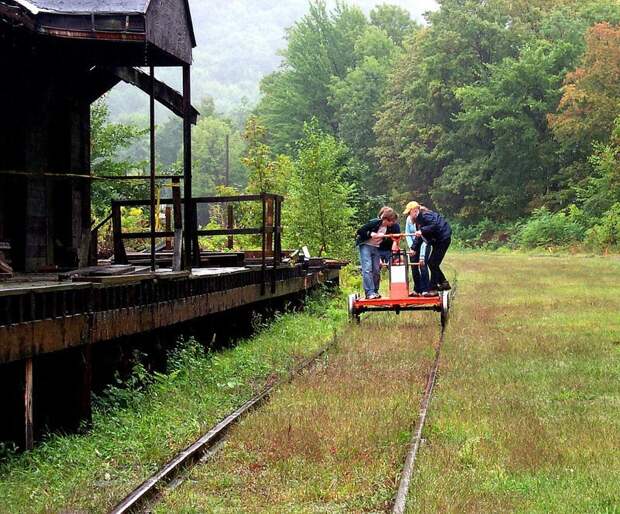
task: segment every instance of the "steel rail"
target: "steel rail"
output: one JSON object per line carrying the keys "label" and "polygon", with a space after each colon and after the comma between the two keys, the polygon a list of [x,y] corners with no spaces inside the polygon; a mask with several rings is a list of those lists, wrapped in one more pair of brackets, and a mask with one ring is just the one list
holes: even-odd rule
{"label": "steel rail", "polygon": [[[398,491],[393,503],[392,514],[404,514],[406,506],[411,480],[415,471],[416,462],[422,440],[422,436],[439,369],[441,351],[445,336],[446,325],[442,325],[440,337],[435,349],[435,356],[427,381],[424,394],[420,406],[419,416],[416,425],[416,429],[411,440],[408,453],[401,474]],[[451,304],[456,294],[456,279],[451,294]]]}
{"label": "steel rail", "polygon": [[180,452],[155,473],[136,488],[111,510],[109,514],[121,514],[140,511],[159,494],[164,486],[169,483],[182,471],[196,464],[200,459],[204,455],[226,436],[229,430],[233,426],[245,415],[265,402],[274,390],[283,385],[292,381],[294,377],[311,366],[337,344],[338,335],[334,334],[330,342],[312,356],[295,368],[285,377],[267,386],[263,390],[227,416],[192,444]]}

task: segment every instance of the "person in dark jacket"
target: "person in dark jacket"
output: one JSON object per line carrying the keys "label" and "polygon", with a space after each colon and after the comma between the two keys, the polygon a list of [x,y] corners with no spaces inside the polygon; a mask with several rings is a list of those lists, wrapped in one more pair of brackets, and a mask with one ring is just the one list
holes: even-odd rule
{"label": "person in dark jacket", "polygon": [[[432,248],[427,264],[431,274],[430,281],[430,291],[450,290],[451,286],[442,271],[440,266],[450,245],[452,231],[450,226],[446,220],[439,214],[417,204],[417,202],[411,202],[408,204],[410,215],[418,229],[415,233],[416,239],[416,246],[421,245],[421,241],[425,240],[430,244]],[[419,248],[415,247],[414,252],[419,252]]]}
{"label": "person in dark jacket", "polygon": [[[379,247],[379,252],[381,261],[386,264],[390,263],[392,258],[393,252],[398,252],[400,249],[397,240],[390,238],[384,238]],[[395,222],[390,229],[390,233],[400,233],[401,229],[399,223]],[[381,218],[382,214],[386,209],[390,209],[390,207],[382,207],[378,214],[378,218]]]}
{"label": "person in dark jacket", "polygon": [[371,220],[357,230],[356,237],[356,245],[359,249],[362,273],[363,287],[367,298],[370,299],[380,298],[379,292],[380,278],[380,258],[379,247],[386,234],[398,233],[394,226],[398,217],[395,211],[391,208],[383,208],[380,217]]}

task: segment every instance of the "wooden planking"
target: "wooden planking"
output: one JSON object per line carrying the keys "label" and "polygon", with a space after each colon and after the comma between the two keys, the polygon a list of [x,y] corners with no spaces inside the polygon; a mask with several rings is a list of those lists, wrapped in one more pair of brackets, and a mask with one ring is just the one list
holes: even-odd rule
{"label": "wooden planking", "polygon": [[[48,319],[0,327],[0,363],[12,362],[41,354],[59,351],[69,348],[113,339],[145,332],[251,304],[297,293],[307,290],[327,280],[332,280],[338,277],[339,270],[326,270],[320,273],[277,281],[275,285],[275,292],[262,294],[260,283],[216,292],[138,306],[91,313],[67,316],[57,319]],[[218,271],[200,269],[204,275]],[[231,273],[247,271],[242,268]]]}
{"label": "wooden planking", "polygon": [[195,45],[193,39],[191,20],[188,4],[183,0],[151,0],[147,12],[147,39],[154,44],[187,64],[192,64],[192,49]]}

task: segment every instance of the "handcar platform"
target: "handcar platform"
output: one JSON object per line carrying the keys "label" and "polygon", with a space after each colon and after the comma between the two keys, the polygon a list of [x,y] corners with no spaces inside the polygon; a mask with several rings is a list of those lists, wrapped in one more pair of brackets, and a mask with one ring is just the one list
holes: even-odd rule
{"label": "handcar platform", "polygon": [[376,311],[389,311],[398,314],[402,311],[427,310],[435,311],[440,313],[442,326],[446,323],[450,304],[450,295],[448,291],[440,291],[437,295],[427,296],[409,296],[409,266],[419,266],[419,263],[410,263],[406,252],[401,250],[393,252],[388,267],[390,285],[388,297],[369,299],[362,298],[356,293],[350,294],[348,303],[349,320],[359,322],[361,313]]}

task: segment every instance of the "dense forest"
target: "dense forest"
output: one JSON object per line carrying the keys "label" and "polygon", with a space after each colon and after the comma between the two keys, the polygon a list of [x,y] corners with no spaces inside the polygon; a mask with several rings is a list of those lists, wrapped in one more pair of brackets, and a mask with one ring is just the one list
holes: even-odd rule
{"label": "dense forest", "polygon": [[[213,191],[223,184],[223,137],[230,133],[232,172],[231,186],[238,190],[268,188],[289,196],[289,244],[305,242],[324,252],[336,252],[354,224],[373,215],[387,201],[399,206],[414,198],[445,214],[453,222],[460,244],[544,246],[583,244],[605,250],[620,245],[620,6],[615,0],[577,1],[440,0],[438,9],[427,12],[425,24],[417,23],[403,7],[382,4],[368,12],[344,2],[331,6],[315,0],[288,30],[279,68],[262,79],[257,106],[241,103],[226,116],[217,113],[212,100],[205,96],[200,108],[203,115],[194,132],[194,170],[199,192]],[[172,119],[159,128],[158,151],[162,166],[178,167],[180,125]],[[321,205],[321,219],[315,220],[313,206]],[[116,147],[129,146],[130,137]]]}

